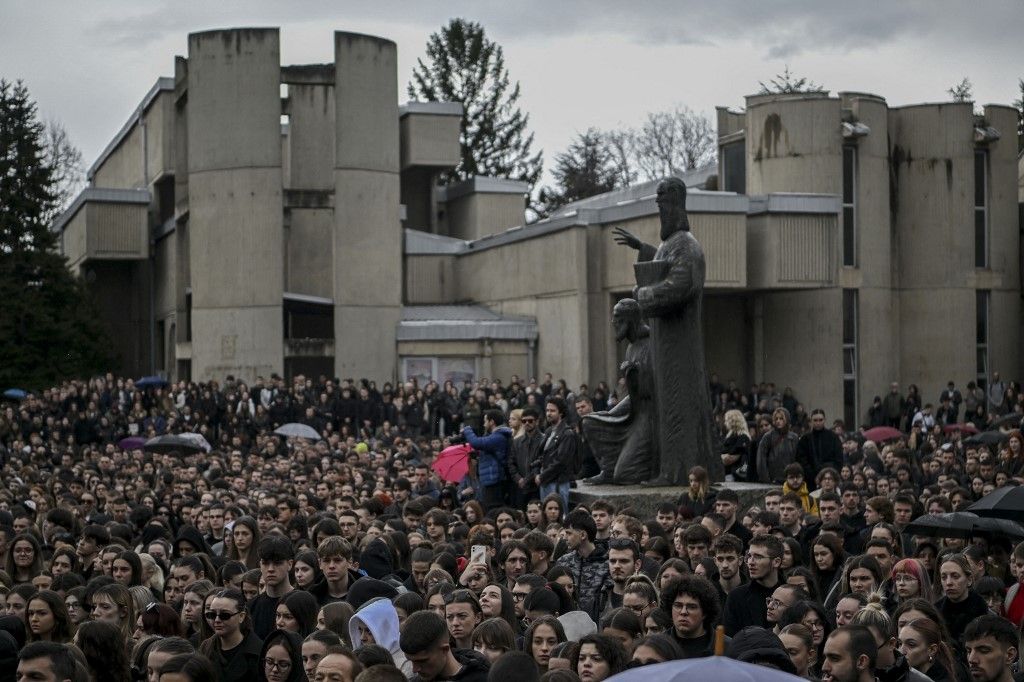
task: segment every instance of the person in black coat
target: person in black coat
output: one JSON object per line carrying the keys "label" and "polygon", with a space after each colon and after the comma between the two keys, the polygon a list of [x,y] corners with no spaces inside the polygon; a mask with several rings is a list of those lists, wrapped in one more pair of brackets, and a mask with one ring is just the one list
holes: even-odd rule
{"label": "person in black coat", "polygon": [[842,444],[838,436],[826,426],[826,415],[822,409],[814,409],[811,414],[811,429],[802,435],[797,443],[796,460],[803,468],[806,480],[815,481],[820,470],[830,467],[840,471],[843,464],[843,451]]}

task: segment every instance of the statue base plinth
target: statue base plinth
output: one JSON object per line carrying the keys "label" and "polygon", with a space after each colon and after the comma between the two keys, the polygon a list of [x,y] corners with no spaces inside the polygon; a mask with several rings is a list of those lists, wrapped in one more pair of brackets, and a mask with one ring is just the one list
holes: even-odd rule
{"label": "statue base plinth", "polygon": [[[688,490],[687,486],[647,487],[639,485],[622,486],[616,485],[587,485],[577,481],[577,487],[570,491],[570,508],[580,504],[588,506],[598,499],[607,499],[619,510],[630,507],[634,510],[635,516],[643,521],[655,518],[659,504],[666,502],[676,504],[682,494]],[[712,485],[715,491],[725,488],[734,490],[739,498],[740,512],[753,505],[762,507],[765,493],[779,487],[767,484],[738,482],[725,482]]]}

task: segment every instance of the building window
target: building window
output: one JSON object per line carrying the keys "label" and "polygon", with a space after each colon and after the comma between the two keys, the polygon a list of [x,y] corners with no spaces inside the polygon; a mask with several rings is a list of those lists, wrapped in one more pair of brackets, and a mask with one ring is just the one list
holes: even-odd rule
{"label": "building window", "polygon": [[976,383],[983,388],[987,388],[988,364],[988,350],[990,307],[990,290],[977,290],[976,295]]}
{"label": "building window", "polygon": [[857,377],[858,355],[857,333],[858,321],[858,292],[853,289],[844,289],[842,293],[843,297],[842,305],[843,309],[842,347],[843,363],[843,420],[848,431],[854,429],[858,423]]}
{"label": "building window", "polygon": [[720,152],[721,178],[721,190],[728,191],[744,194],[746,190],[745,183],[745,140],[741,140],[722,145]]}
{"label": "building window", "polygon": [[988,213],[987,209],[988,197],[988,151],[983,149],[976,149],[974,156],[974,236],[975,266],[981,268],[988,267]]}
{"label": "building window", "polygon": [[856,197],[857,189],[857,147],[852,145],[843,145],[843,194],[842,198],[843,228],[843,266],[857,267]]}
{"label": "building window", "polygon": [[446,381],[451,381],[457,386],[461,387],[463,382],[475,380],[478,374],[476,357],[442,357],[420,356],[406,356],[401,359],[403,380],[408,381],[416,380],[420,386],[424,386],[432,380],[442,384]]}

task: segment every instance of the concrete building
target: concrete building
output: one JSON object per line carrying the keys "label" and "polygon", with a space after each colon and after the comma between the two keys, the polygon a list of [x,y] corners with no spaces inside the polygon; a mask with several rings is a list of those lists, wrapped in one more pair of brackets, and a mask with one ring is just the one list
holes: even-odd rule
{"label": "concrete building", "polygon": [[[122,356],[122,371],[198,379],[298,373],[390,379],[532,376],[547,370],[571,383],[615,379],[621,352],[610,329],[610,309],[633,288],[632,252],[612,243],[611,228],[621,226],[656,244],[658,221],[652,182],[578,202],[543,221],[524,226],[524,184],[483,176],[449,186],[438,184],[439,173],[458,164],[460,106],[444,103],[399,105],[394,44],[384,39],[338,32],[334,64],[280,66],[277,29],[238,29],[191,34],[188,57],[176,59],[174,78],[160,79],[90,170],[88,187],[56,225],[72,267],[84,273],[99,294]],[[977,114],[968,102],[891,107],[874,94],[753,95],[742,112],[718,110],[719,164],[687,175],[691,224],[707,255],[706,342],[709,370],[744,385],[763,380],[794,387],[803,402],[856,422],[891,380],[918,384],[927,400],[935,399],[946,382],[1021,376],[1020,188],[1014,108],[990,105]]]}

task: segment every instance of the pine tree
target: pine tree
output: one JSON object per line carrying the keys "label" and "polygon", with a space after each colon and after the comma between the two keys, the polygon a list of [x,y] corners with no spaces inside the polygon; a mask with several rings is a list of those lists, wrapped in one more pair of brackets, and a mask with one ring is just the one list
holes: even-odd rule
{"label": "pine tree", "polygon": [[769,83],[759,82],[761,89],[759,94],[781,94],[804,93],[819,93],[827,91],[821,85],[814,82],[805,77],[797,77],[790,69],[788,65],[786,65],[783,72],[772,79],[770,79]]}
{"label": "pine tree", "polygon": [[969,78],[965,77],[961,81],[946,91],[954,102],[973,102],[973,86]]}
{"label": "pine tree", "polygon": [[427,43],[427,62],[418,60],[408,87],[408,96],[414,100],[434,102],[460,102],[464,108],[460,139],[462,155],[461,164],[449,175],[448,180],[464,179],[477,175],[487,175],[525,181],[532,186],[538,181],[542,170],[542,152],[532,153],[533,134],[528,131],[529,116],[519,109],[520,85],[510,81],[501,47],[486,37],[483,27],[477,23],[456,18],[438,32],[433,33]]}
{"label": "pine tree", "polygon": [[58,251],[57,235],[51,230],[51,221],[59,198],[57,184],[59,170],[50,160],[46,143],[46,128],[37,118],[36,108],[23,84],[0,80],[0,340],[0,387],[41,388],[68,377],[80,377],[109,368],[108,342],[85,286],[69,272],[65,258]]}
{"label": "pine tree", "polygon": [[611,153],[602,133],[598,130],[591,128],[583,133],[579,133],[568,149],[555,157],[555,167],[552,172],[556,183],[554,188],[545,188],[540,191],[539,203],[545,214],[549,214],[561,206],[571,202],[613,190],[617,185],[617,178],[611,162]]}

